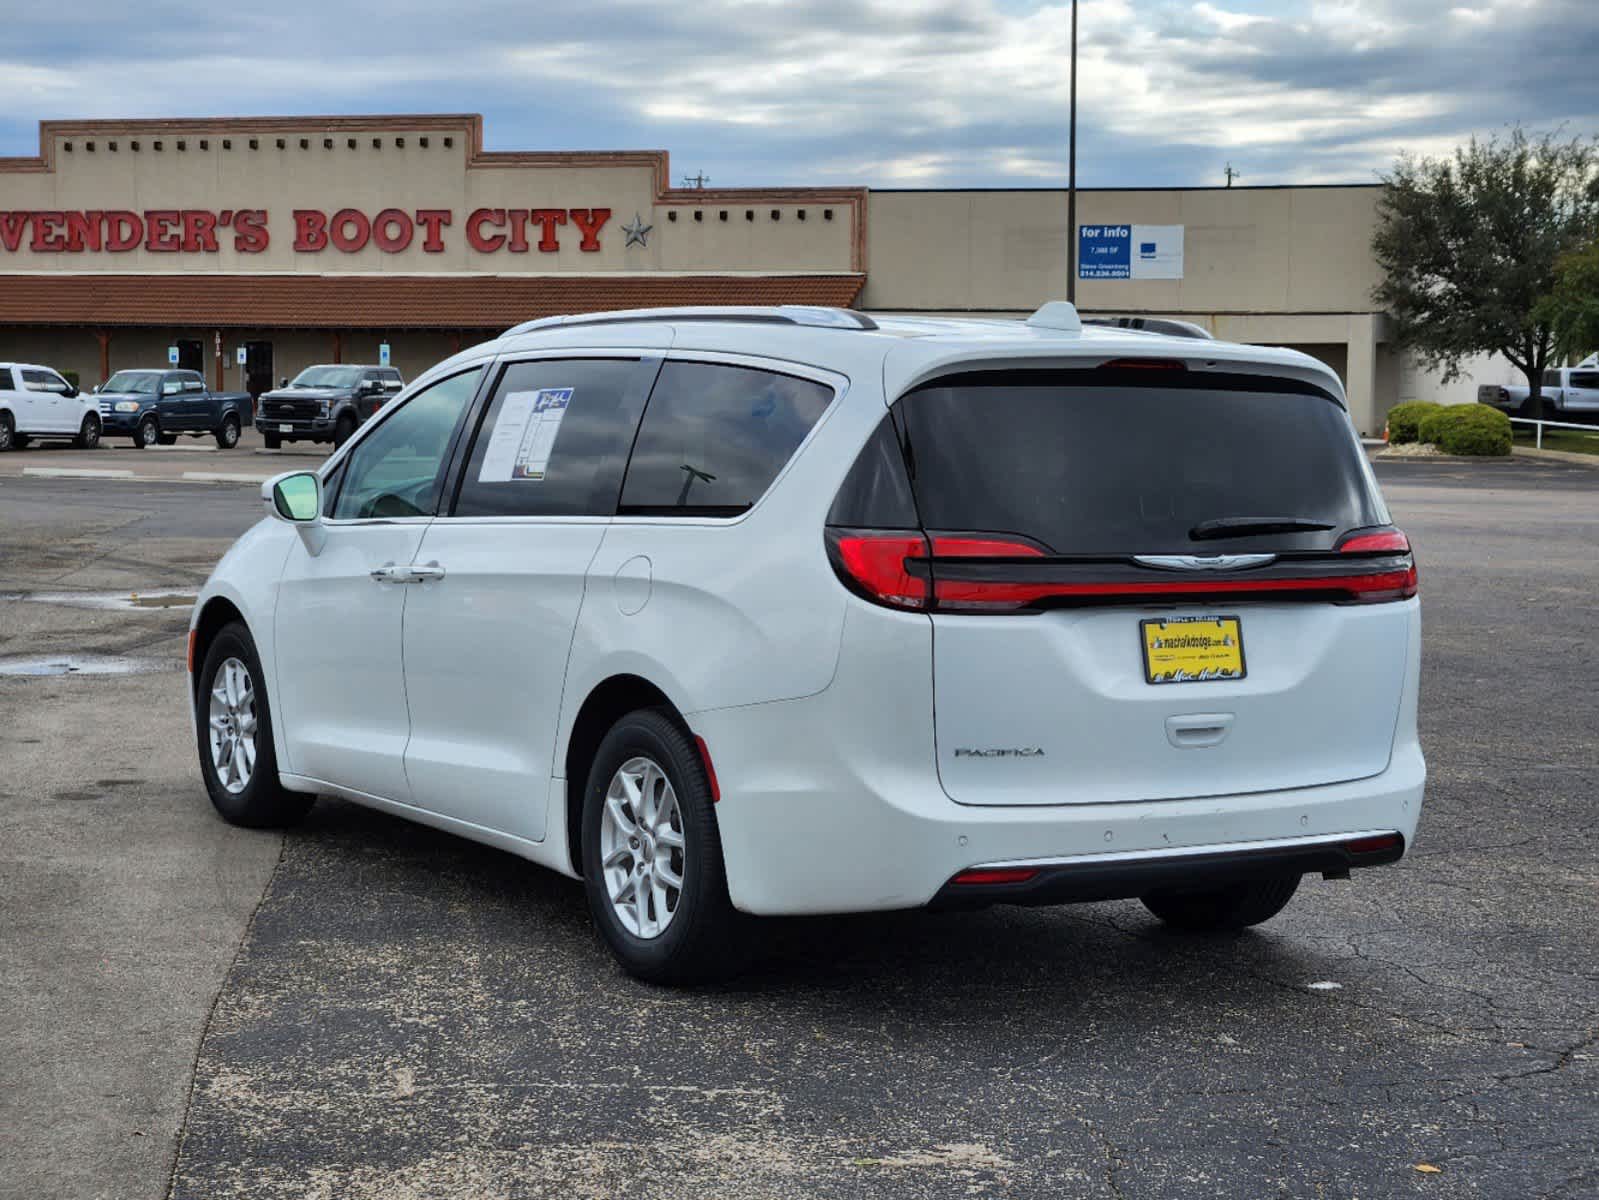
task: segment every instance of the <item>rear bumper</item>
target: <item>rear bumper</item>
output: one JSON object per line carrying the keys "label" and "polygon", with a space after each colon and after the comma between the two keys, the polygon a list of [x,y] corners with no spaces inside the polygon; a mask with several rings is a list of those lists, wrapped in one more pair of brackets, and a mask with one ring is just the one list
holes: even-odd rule
{"label": "rear bumper", "polygon": [[1258,844],[1085,856],[1066,859],[980,865],[951,879],[931,901],[935,908],[970,908],[995,903],[1036,905],[1132,898],[1167,889],[1206,888],[1289,875],[1320,873],[1338,876],[1355,869],[1389,864],[1400,860],[1406,849],[1403,835],[1389,829],[1333,838],[1291,839]]}
{"label": "rear bumper", "polygon": [[943,791],[936,768],[931,671],[905,671],[905,662],[931,662],[931,626],[925,617],[872,608],[863,602],[848,609],[836,673],[828,689],[807,698],[687,713],[688,725],[705,740],[722,790],[716,811],[731,899],[740,910],[757,914],[819,914],[914,908],[949,900],[944,891],[961,871],[992,864],[1041,863],[1035,888],[988,896],[964,891],[965,903],[1001,900],[1045,903],[1124,896],[1248,872],[1337,871],[1387,860],[1349,861],[1324,845],[1391,831],[1412,845],[1424,796],[1426,769],[1415,728],[1420,635],[1412,638],[1393,749],[1385,770],[1364,779],[1299,788],[1148,801],[976,806],[957,804]]}

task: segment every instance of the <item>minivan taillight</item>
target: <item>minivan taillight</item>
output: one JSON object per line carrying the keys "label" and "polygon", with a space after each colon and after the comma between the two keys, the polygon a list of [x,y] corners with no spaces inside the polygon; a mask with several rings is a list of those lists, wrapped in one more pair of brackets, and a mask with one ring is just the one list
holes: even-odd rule
{"label": "minivan taillight", "polygon": [[925,572],[918,576],[911,573],[908,564],[913,558],[925,561],[930,552],[926,538],[922,534],[900,531],[883,532],[848,530],[829,530],[827,539],[831,559],[841,579],[868,599],[891,607],[916,610],[926,608],[929,594],[929,575]]}
{"label": "minivan taillight", "polygon": [[1404,535],[1396,530],[1361,532],[1340,544],[1335,555],[1305,558],[1285,555],[1269,568],[1239,573],[1196,572],[1159,574],[1127,562],[1048,560],[1047,552],[1028,540],[984,534],[936,534],[830,528],[827,536],[830,558],[843,583],[871,601],[904,610],[973,613],[1002,613],[1065,605],[1197,601],[1209,599],[1317,600],[1351,605],[1405,600],[1418,594],[1417,571]]}

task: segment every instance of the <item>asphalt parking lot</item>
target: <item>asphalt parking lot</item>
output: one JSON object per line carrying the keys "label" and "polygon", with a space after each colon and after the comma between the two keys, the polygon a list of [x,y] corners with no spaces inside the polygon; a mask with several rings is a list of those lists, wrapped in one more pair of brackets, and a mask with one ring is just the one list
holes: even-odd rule
{"label": "asphalt parking lot", "polygon": [[1599,1195],[1599,821],[1598,470],[1566,464],[1383,463],[1378,476],[1421,561],[1426,634],[1421,722],[1432,775],[1418,843],[1403,863],[1342,882],[1309,881],[1279,919],[1241,937],[1170,936],[1135,903],[769,923],[766,954],[736,985],[701,993],[654,990],[621,975],[590,931],[580,888],[501,853],[335,801],[285,836],[234,830],[213,817],[196,770],[183,695],[184,598],[260,508],[249,485],[0,476],[0,659],[117,660],[119,673],[0,677],[0,1197],[485,1197],[1265,1197],[1578,1197]]}

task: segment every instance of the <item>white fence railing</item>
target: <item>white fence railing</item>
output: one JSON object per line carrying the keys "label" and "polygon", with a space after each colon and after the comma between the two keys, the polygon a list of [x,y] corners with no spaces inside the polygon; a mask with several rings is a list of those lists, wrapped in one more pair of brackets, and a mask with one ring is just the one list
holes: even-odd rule
{"label": "white fence railing", "polygon": [[1583,424],[1518,417],[1510,417],[1511,424],[1531,425],[1536,426],[1535,443],[1537,449],[1542,449],[1543,431],[1544,427],[1579,430],[1591,433],[1599,433],[1599,427],[1592,424]]}

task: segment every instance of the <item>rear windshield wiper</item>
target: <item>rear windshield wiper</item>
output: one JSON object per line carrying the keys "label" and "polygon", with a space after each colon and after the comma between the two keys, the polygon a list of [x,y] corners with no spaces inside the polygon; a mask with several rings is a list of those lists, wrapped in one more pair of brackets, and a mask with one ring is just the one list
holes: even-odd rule
{"label": "rear windshield wiper", "polygon": [[1219,539],[1263,534],[1329,530],[1335,527],[1331,524],[1289,517],[1230,517],[1201,521],[1188,532],[1191,540]]}

